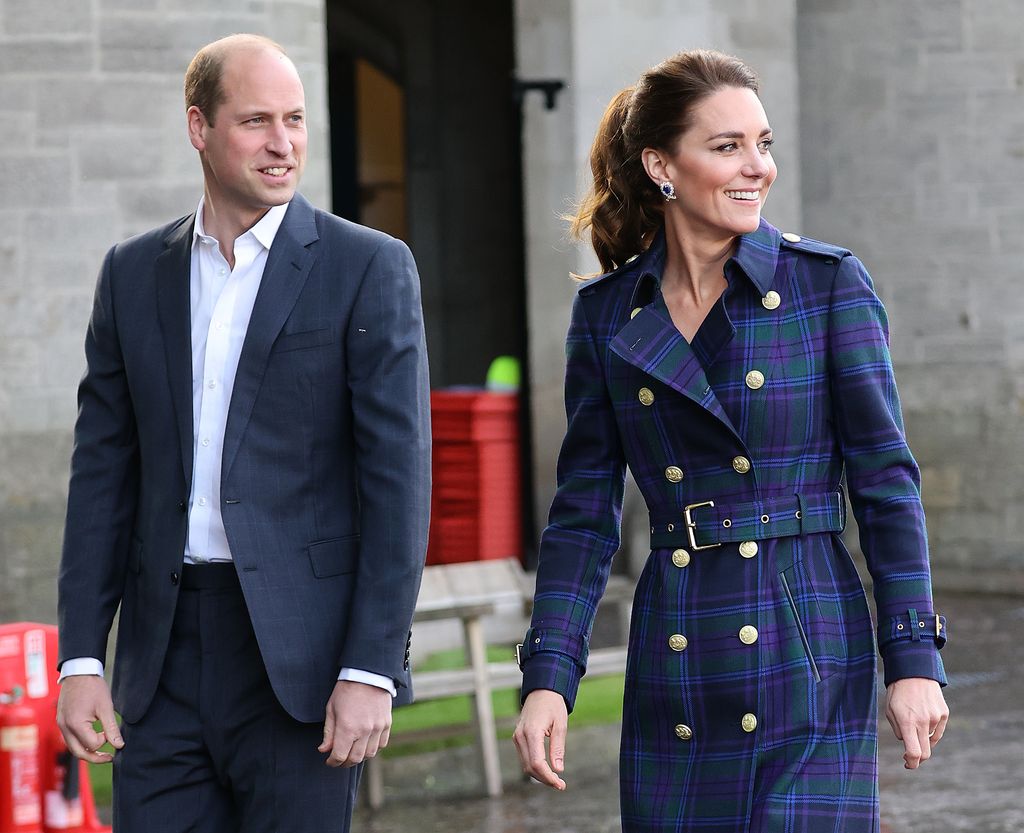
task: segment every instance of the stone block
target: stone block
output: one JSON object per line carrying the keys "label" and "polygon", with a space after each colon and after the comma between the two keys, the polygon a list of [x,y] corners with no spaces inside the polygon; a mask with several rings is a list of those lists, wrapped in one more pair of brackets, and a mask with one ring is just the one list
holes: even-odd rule
{"label": "stone block", "polygon": [[65,78],[36,82],[39,98],[48,104],[38,110],[38,124],[44,129],[69,129],[80,131],[77,135],[88,135],[90,131],[107,133],[119,127],[135,128],[170,124],[174,115],[184,111],[181,89],[182,73],[162,79],[141,76],[129,79],[111,78]]}
{"label": "stone block", "polygon": [[20,78],[3,75],[0,78],[0,112],[13,112],[34,116],[35,104],[35,89]]}
{"label": "stone block", "polygon": [[[80,34],[90,32],[92,28],[93,18],[93,3],[80,0],[47,0],[43,3],[33,0],[4,0],[3,9],[3,30],[6,34],[15,36],[34,35],[50,36],[60,33]],[[4,50],[8,49],[8,44],[4,44]]]}
{"label": "stone block", "polygon": [[259,28],[260,18],[227,13],[228,9],[218,6],[218,13],[214,15],[183,14],[179,3],[175,3],[175,15],[162,15],[141,19],[133,15],[110,14],[102,17],[99,34],[99,41],[102,70],[114,73],[131,73],[146,72],[165,73],[175,78],[180,96],[180,84],[189,63],[198,49],[210,42],[231,33],[250,31]]}
{"label": "stone block", "polygon": [[132,135],[124,133],[103,137],[88,137],[76,143],[75,149],[81,178],[87,182],[93,180],[121,181],[152,177],[161,169],[163,154],[159,143],[153,141],[152,135],[142,134]]}
{"label": "stone block", "polygon": [[71,188],[71,164],[65,155],[20,155],[16,153],[0,155],[0,205],[7,207],[16,206],[31,208],[59,205],[69,200]]}
{"label": "stone block", "polygon": [[79,285],[93,282],[100,264],[99,258],[118,238],[118,220],[109,210],[98,208],[77,210],[53,207],[44,210],[27,211],[24,216],[24,242],[29,251],[41,253],[48,257],[62,257],[70,260],[77,259],[78,265]]}
{"label": "stone block", "polygon": [[929,56],[923,67],[927,88],[939,92],[966,91],[975,92],[991,90],[1011,90],[1014,85],[1014,65],[1005,54],[984,52],[980,54],[972,53],[958,53],[940,54]]}
{"label": "stone block", "polygon": [[93,45],[86,40],[52,40],[5,42],[0,52],[0,75],[16,77],[20,76],[61,75],[87,73],[93,69]]}

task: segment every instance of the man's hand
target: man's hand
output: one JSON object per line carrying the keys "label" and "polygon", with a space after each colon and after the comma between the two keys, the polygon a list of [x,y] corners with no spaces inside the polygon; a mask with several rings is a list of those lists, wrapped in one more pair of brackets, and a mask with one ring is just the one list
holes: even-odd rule
{"label": "man's hand", "polygon": [[[518,752],[523,771],[542,783],[561,791],[566,789],[566,784],[556,773],[563,773],[568,714],[565,700],[561,694],[550,690],[538,689],[531,692],[525,700],[518,724],[513,735],[513,741]],[[550,766],[545,753],[545,738],[549,738]]]}
{"label": "man's hand", "polygon": [[[117,751],[125,746],[117,723],[108,685],[104,679],[96,675],[67,676],[61,684],[57,710],[57,722],[69,749],[76,757],[94,763],[111,763],[114,755],[98,750],[108,741]],[[98,733],[92,728],[97,719],[102,725],[102,731]]]}
{"label": "man's hand", "polygon": [[392,722],[392,695],[387,691],[376,686],[352,681],[338,681],[327,705],[324,728],[324,739],[317,751],[329,754],[326,762],[329,767],[351,767],[375,756],[378,750],[387,746]]}
{"label": "man's hand", "polygon": [[915,769],[930,757],[931,749],[941,740],[947,723],[949,712],[938,682],[925,678],[908,678],[894,681],[888,686],[886,716],[897,738],[903,742],[905,749],[904,757],[906,769]]}

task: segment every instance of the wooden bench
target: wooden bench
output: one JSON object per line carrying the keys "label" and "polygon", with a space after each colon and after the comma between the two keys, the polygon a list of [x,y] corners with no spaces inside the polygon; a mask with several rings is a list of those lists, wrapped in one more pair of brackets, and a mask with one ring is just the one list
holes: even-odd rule
{"label": "wooden bench", "polygon": [[[458,619],[460,623],[469,665],[463,668],[413,673],[413,687],[416,701],[468,694],[472,697],[476,739],[482,765],[483,785],[488,796],[500,796],[503,792],[496,727],[491,695],[494,690],[516,687],[521,683],[521,673],[514,659],[511,643],[508,661],[488,662],[482,618],[494,614],[501,606],[516,608],[528,615],[533,596],[534,578],[525,572],[518,559],[497,560],[425,567],[413,623]],[[589,655],[587,676],[600,676],[623,672],[625,665],[625,646],[592,650]],[[384,799],[382,766],[379,759],[369,759],[365,768],[368,804],[374,808],[382,806]],[[614,576],[604,599],[622,603],[631,591],[630,582]]]}

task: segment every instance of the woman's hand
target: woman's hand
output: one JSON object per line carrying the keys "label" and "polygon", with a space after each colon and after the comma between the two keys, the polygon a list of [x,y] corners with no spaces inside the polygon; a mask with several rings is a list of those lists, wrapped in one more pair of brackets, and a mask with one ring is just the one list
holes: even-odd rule
{"label": "woman's hand", "polygon": [[904,758],[906,769],[915,769],[930,756],[932,747],[940,741],[947,723],[949,712],[938,682],[925,678],[908,678],[894,681],[888,686],[886,716],[897,738],[903,742],[905,749]]}
{"label": "woman's hand", "polygon": [[[556,774],[564,771],[564,757],[568,715],[565,701],[561,694],[550,690],[538,689],[531,692],[525,700],[518,724],[513,735],[513,740],[518,752],[523,771],[542,783],[559,790],[566,790],[566,783]],[[545,753],[545,738],[549,738],[550,765]]]}

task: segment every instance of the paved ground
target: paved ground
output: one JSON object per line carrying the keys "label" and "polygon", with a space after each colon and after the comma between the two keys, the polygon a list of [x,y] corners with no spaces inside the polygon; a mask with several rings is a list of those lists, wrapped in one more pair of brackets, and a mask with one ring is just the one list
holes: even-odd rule
{"label": "paved ground", "polygon": [[[900,749],[883,717],[880,765],[884,833],[1021,833],[1024,829],[1024,668],[1017,650],[1024,627],[1024,597],[942,595],[939,609],[949,617],[952,640],[943,653],[951,683],[945,691],[952,715],[945,737],[932,760],[915,773],[903,769]],[[569,734],[567,790],[563,795],[520,781],[510,740],[503,744],[506,796],[492,800],[471,797],[479,781],[479,765],[470,749],[385,761],[386,806],[375,813],[360,807],[353,828],[360,833],[610,833],[619,830],[616,759],[618,726],[592,727]]]}

